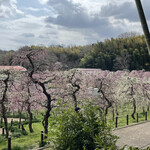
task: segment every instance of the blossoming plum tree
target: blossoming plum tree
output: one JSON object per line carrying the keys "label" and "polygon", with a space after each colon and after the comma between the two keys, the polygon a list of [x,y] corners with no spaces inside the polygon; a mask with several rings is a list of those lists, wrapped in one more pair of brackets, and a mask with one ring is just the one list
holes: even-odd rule
{"label": "blossoming plum tree", "polygon": [[4,120],[4,125],[6,132],[6,139],[9,135],[8,127],[7,116],[9,109],[10,111],[11,106],[12,94],[13,96],[12,90],[12,86],[14,83],[16,78],[20,78],[20,75],[22,75],[18,72],[20,71],[16,71],[12,69],[0,69],[0,75],[1,73],[0,80],[0,104],[2,117]]}
{"label": "blossoming plum tree", "polygon": [[47,137],[48,131],[48,121],[54,102],[55,101],[57,100],[56,95],[56,85],[58,81],[59,83],[59,76],[56,69],[58,67],[55,67],[54,63],[50,63],[48,59],[47,58],[47,51],[41,49],[37,50],[31,49],[29,47],[25,47],[23,48],[22,48],[14,61],[14,64],[16,59],[20,61],[20,64],[24,64],[24,63],[28,64],[29,68],[28,69],[28,76],[32,82],[36,85],[36,89],[37,89],[40,95],[41,98],[42,96],[42,102],[40,103],[43,108],[45,108],[45,113],[43,117],[44,117],[42,123],[44,128],[45,138]]}

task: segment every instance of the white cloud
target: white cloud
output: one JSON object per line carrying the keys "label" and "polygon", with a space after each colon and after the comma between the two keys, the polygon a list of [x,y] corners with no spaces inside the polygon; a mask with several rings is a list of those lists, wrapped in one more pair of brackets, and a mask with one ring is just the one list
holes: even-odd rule
{"label": "white cloud", "polygon": [[[134,20],[134,16],[137,11],[135,8],[135,3],[131,0],[93,0],[35,0],[31,0],[31,6],[25,2],[26,6],[19,7],[21,4],[21,0],[20,1],[20,5],[18,6],[17,0],[0,0],[0,19],[4,19],[0,23],[0,33],[1,37],[0,44],[0,49],[17,49],[22,46],[27,45],[39,45],[41,44],[47,46],[55,44],[72,45],[82,45],[89,44],[106,39],[106,38],[115,37],[124,32],[137,31],[142,33],[141,25],[137,17],[135,22]],[[143,0],[144,5],[148,13],[148,4],[147,0]],[[130,7],[123,10],[124,6],[124,3],[128,3]],[[33,5],[32,3],[33,1],[37,4],[39,5]],[[129,16],[130,12],[133,14]],[[10,17],[12,16],[18,16],[16,17]],[[121,5],[121,9],[119,9]]]}
{"label": "white cloud", "polygon": [[17,49],[21,46],[28,45],[37,44],[41,41],[36,37],[42,33],[45,25],[43,20],[45,19],[42,17],[37,17],[30,15],[26,15],[25,17],[14,20],[9,20],[1,22],[0,23],[0,27],[1,38],[3,41],[1,39],[0,43],[0,49]]}
{"label": "white cloud", "polygon": [[[1,36],[3,40],[0,41],[0,49],[5,49],[9,50],[12,49],[17,49],[25,45],[42,45],[40,44],[47,46],[60,44],[69,45],[77,45],[75,44],[81,45],[88,44],[88,37],[89,35],[84,35],[81,30],[68,30],[68,28],[63,27],[56,25],[52,25],[54,24],[49,25],[49,29],[48,26],[47,28],[44,21],[45,17],[36,17],[31,15],[27,15],[23,18],[21,18],[14,20],[5,21],[0,23],[1,28],[0,29]],[[91,38],[95,37],[95,35],[93,35],[88,31],[90,35]]]}
{"label": "white cloud", "polygon": [[23,12],[18,9],[16,5],[17,3],[17,1],[15,0],[0,0],[0,18],[9,18],[7,17],[13,16],[17,14],[23,14]]}
{"label": "white cloud", "polygon": [[38,1],[42,4],[46,4],[49,0],[40,0]]}
{"label": "white cloud", "polygon": [[40,9],[39,8],[27,7],[29,8],[25,8],[28,10],[36,12],[36,11],[40,11]]}

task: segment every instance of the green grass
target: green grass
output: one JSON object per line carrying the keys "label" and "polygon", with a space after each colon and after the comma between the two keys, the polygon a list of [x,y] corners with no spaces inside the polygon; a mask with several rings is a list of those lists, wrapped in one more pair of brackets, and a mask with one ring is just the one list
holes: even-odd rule
{"label": "green grass", "polygon": [[[40,140],[41,136],[41,131],[44,130],[41,122],[43,118],[42,114],[45,112],[42,110],[41,110],[38,115],[38,117],[33,111],[33,116],[36,116],[37,119],[36,120],[34,119],[33,121],[37,121],[31,125],[33,125],[33,127],[34,133],[30,133],[29,130],[28,124],[27,121],[23,121],[24,127],[28,133],[28,135],[21,135],[21,136],[17,138],[12,136],[11,138],[12,148],[14,148],[14,150],[18,150],[17,148],[21,147],[21,150],[26,150],[30,149],[34,147],[39,147]],[[7,149],[8,143],[6,138],[1,136],[0,137],[0,150]],[[18,122],[14,122],[15,127],[19,128],[18,127]],[[10,124],[9,125],[10,127]]]}
{"label": "green grass", "polygon": [[[12,137],[12,147],[16,147],[17,148],[13,150],[15,150],[20,147],[21,149],[22,150],[26,150],[30,149],[34,147],[38,147],[39,145],[40,140],[41,136],[41,130],[43,130],[43,127],[41,122],[35,122],[37,123],[33,123],[33,127],[34,133],[30,133],[29,131],[28,124],[24,125],[25,128],[28,133],[28,135],[22,136],[18,138]],[[118,127],[126,126],[126,116],[128,113],[129,117],[129,125],[136,123],[136,119],[135,120],[131,118],[132,110],[132,106],[127,104],[119,108],[118,113],[119,111],[118,122]],[[115,118],[113,122],[112,115],[112,109],[109,109],[109,112],[107,116],[107,121],[110,125],[111,123],[112,128],[115,128]],[[0,150],[7,148],[7,139],[3,140],[4,137],[0,137],[0,141],[3,141],[1,142],[0,143]],[[143,116],[142,111],[142,109],[138,109],[137,111],[139,115],[139,122],[143,121],[145,120],[145,116]],[[54,128],[56,122],[55,121],[52,117],[50,120],[49,118],[50,126],[51,124]],[[51,140],[56,136],[54,131],[51,133],[50,131],[49,136]],[[43,118],[43,117],[40,113],[38,116],[38,120],[42,120]],[[149,112],[147,117],[149,121],[150,119],[150,111]],[[135,118],[136,118],[136,114],[135,113]],[[17,123],[16,126],[18,127]]]}
{"label": "green grass", "polygon": [[[127,121],[125,120],[127,120],[125,115],[123,118],[123,115],[122,117],[118,117],[118,127],[125,126],[126,126]],[[136,117],[135,121],[131,116],[131,113],[129,116],[129,125],[135,123],[137,123],[137,118],[135,113],[135,119]],[[138,113],[138,119],[139,117],[138,122],[146,121],[145,120],[145,115],[144,117],[142,113]],[[150,111],[146,113],[149,113],[146,115],[148,115],[147,119],[150,120]]]}
{"label": "green grass", "polygon": [[[129,120],[128,124],[130,125],[136,123],[137,123],[137,113],[138,113],[138,119],[139,117],[138,122],[146,121],[145,120],[145,115],[143,115],[142,110],[143,109],[137,109],[137,112],[136,114],[135,112],[135,121],[131,116],[133,110],[132,107],[128,105],[129,106],[125,105],[127,106],[123,106],[117,111],[119,112],[118,119],[118,127],[121,127],[126,126],[127,122],[127,115],[129,116]],[[110,108],[108,115],[107,114],[107,119],[108,123],[112,125],[112,128],[115,128],[115,124],[116,120],[115,121],[116,115],[113,122],[112,110]],[[150,111],[148,111],[147,114],[147,120],[150,120]]]}
{"label": "green grass", "polygon": [[[36,123],[33,123],[33,125],[34,133],[29,133],[28,125],[26,125],[24,126],[28,133],[28,135],[24,136],[19,137],[21,138],[12,138],[12,147],[16,146],[16,145],[22,148],[22,150],[28,149],[30,148],[38,145],[40,140],[40,135],[42,129],[43,131],[42,123],[40,122]],[[6,148],[7,146],[7,140],[5,140],[5,142],[0,143],[0,149]]]}

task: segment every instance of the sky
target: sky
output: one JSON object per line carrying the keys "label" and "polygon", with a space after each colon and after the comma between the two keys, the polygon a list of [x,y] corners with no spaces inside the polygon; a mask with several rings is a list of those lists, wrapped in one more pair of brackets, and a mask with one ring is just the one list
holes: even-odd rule
{"label": "sky", "polygon": [[[134,0],[0,0],[0,50],[16,50],[24,46],[36,45],[40,46],[61,45],[65,46],[84,45],[95,43],[98,41],[104,41],[105,39],[116,38],[121,34],[127,32],[136,32],[140,34],[143,34],[136,7]],[[150,28],[150,0],[141,0],[148,23]]]}

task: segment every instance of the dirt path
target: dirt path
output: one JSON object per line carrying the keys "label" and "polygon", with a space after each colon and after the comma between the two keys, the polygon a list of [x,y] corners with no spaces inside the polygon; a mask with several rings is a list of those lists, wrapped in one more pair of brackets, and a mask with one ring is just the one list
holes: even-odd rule
{"label": "dirt path", "polygon": [[[19,121],[19,118],[10,118],[6,118],[8,119],[8,123],[10,123],[12,119],[14,120],[12,121]],[[0,128],[0,134],[2,134],[2,128]],[[23,121],[24,121],[24,119],[20,119]]]}
{"label": "dirt path", "polygon": [[118,140],[117,144],[119,147],[123,147],[124,145],[136,147],[141,148],[145,148],[149,146],[150,146],[150,122],[145,122],[143,123],[123,128],[114,130],[113,133],[114,134],[118,136],[119,136],[119,140]]}

